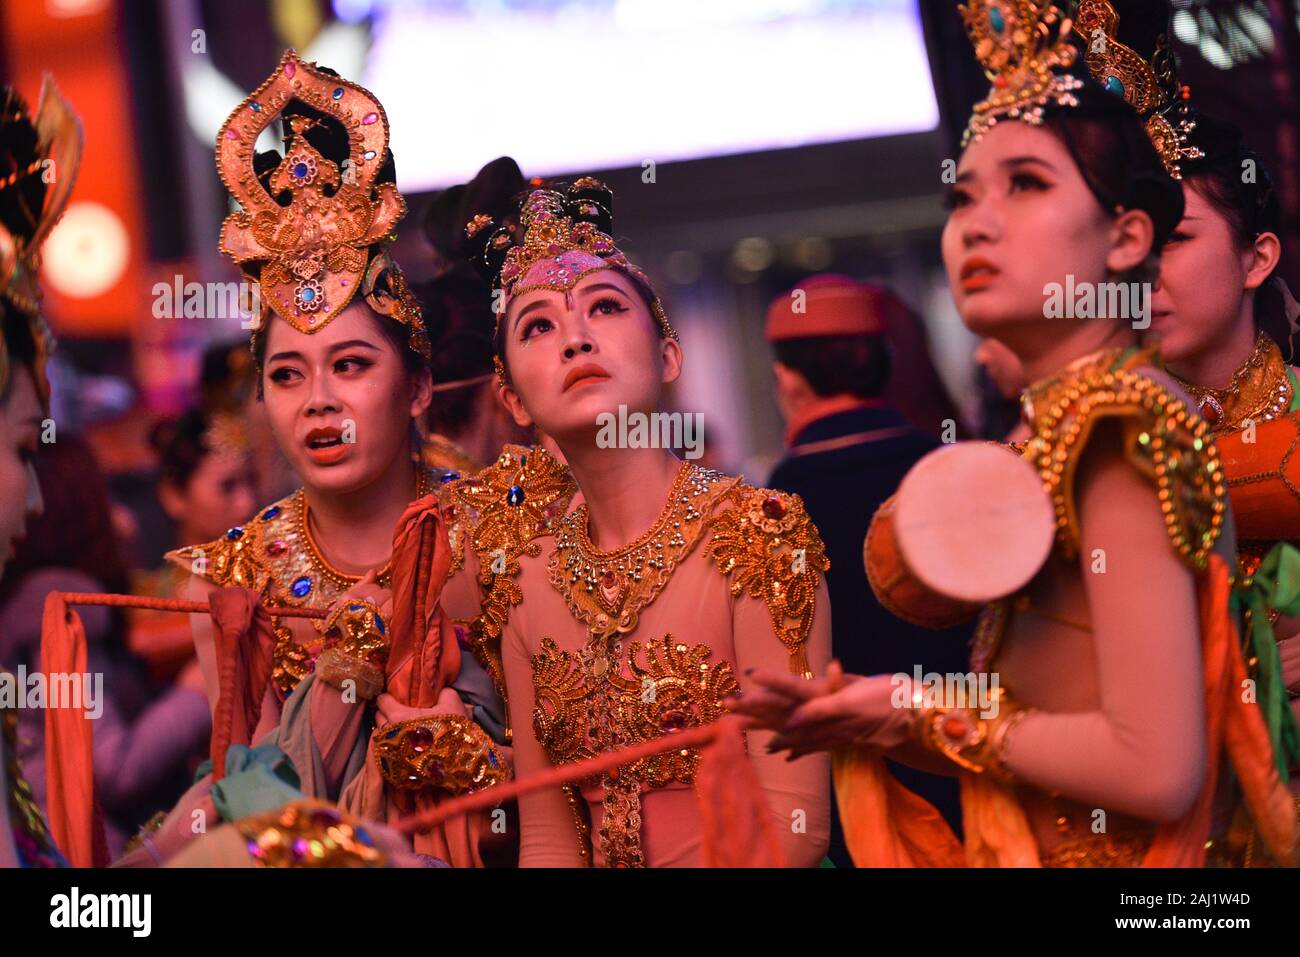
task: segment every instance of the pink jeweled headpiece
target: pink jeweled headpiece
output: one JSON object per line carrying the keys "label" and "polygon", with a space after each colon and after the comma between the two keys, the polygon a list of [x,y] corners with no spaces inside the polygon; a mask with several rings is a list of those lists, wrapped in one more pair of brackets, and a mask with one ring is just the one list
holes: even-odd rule
{"label": "pink jeweled headpiece", "polygon": [[521,208],[518,228],[523,238],[517,241],[515,231],[495,224],[485,213],[474,216],[466,226],[467,235],[483,242],[479,265],[502,294],[498,322],[509,299],[536,288],[566,292],[587,275],[601,270],[616,269],[633,279],[646,295],[663,336],[678,339],[649,278],[625,256],[612,239],[612,194],[606,185],[591,177],[581,177],[563,193],[552,189],[535,189],[526,196]]}

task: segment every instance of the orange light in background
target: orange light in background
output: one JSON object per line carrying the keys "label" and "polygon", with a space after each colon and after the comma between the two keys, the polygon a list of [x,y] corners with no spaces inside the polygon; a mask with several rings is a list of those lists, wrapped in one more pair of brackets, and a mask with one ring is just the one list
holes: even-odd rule
{"label": "orange light in background", "polygon": [[51,73],[63,94],[81,117],[86,140],[77,182],[64,217],[47,242],[42,281],[45,311],[57,334],[68,336],[124,336],[134,318],[147,308],[145,222],[132,137],[131,102],[118,38],[114,0],[42,0],[2,5],[6,55],[14,73],[10,79],[35,110],[43,73]]}

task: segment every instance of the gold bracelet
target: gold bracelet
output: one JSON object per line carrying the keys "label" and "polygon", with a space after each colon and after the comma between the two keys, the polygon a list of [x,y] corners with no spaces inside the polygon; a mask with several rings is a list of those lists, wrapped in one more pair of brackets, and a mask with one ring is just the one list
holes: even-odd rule
{"label": "gold bracelet", "polygon": [[304,800],[291,803],[280,809],[242,819],[234,825],[246,841],[247,851],[260,867],[286,868],[383,867],[388,861],[364,827],[323,802]]}
{"label": "gold bracelet", "polygon": [[319,677],[336,688],[344,688],[343,681],[352,681],[359,697],[369,700],[379,694],[385,686],[385,665],[391,643],[385,624],[374,602],[367,599],[356,599],[342,603],[319,627],[326,647],[317,658],[315,669]]}
{"label": "gold bracelet", "polygon": [[997,717],[983,718],[978,709],[938,707],[922,708],[913,727],[916,738],[922,746],[944,757],[970,773],[977,774],[987,773],[992,777],[1010,784],[1015,777],[1001,760],[1008,736],[1029,711],[1012,705],[1003,693],[999,691]]}
{"label": "gold bracelet", "polygon": [[385,726],[375,732],[375,755],[380,770],[389,785],[400,790],[413,791],[434,790],[456,795],[481,790],[509,779],[511,770],[503,754],[477,723],[461,715],[440,714],[412,719]]}

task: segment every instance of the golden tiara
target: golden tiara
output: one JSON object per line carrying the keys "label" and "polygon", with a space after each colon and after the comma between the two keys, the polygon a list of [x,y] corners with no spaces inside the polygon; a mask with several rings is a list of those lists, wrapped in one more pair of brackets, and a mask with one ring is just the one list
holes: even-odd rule
{"label": "golden tiara", "polygon": [[[427,359],[430,345],[419,308],[395,264],[384,254],[371,258],[368,247],[386,243],[407,207],[393,182],[375,183],[388,153],[389,127],[382,105],[369,91],[343,78],[321,71],[288,49],[273,74],[233,111],[218,135],[215,158],[222,181],[240,207],[223,222],[220,249],[238,264],[260,263],[260,308],[253,331],[260,329],[268,308],[300,332],[311,333],[324,327],[347,306],[359,289],[371,307],[409,326],[411,348]],[[299,102],[336,121],[347,133],[349,155],[341,167],[314,148],[305,135],[318,121],[302,115],[287,116],[286,153],[264,184],[255,166],[257,138],[293,101]],[[276,200],[288,193],[287,206]]]}
{"label": "golden tiara", "polygon": [[963,145],[982,136],[1002,119],[1017,119],[1033,125],[1041,124],[1046,106],[1077,106],[1075,92],[1083,86],[1082,80],[1068,72],[1077,60],[1078,51],[1071,39],[1072,22],[1055,4],[1046,0],[970,0],[959,8],[976,56],[992,84],[988,97],[976,104],[963,138]]}
{"label": "golden tiara", "polygon": [[1123,97],[1143,118],[1147,133],[1171,178],[1181,179],[1181,162],[1204,157],[1204,152],[1187,141],[1195,126],[1187,102],[1188,90],[1179,83],[1165,34],[1158,37],[1150,60],[1118,40],[1119,14],[1108,0],[1081,0],[1075,23],[1077,32],[1087,45],[1085,58],[1091,74],[1107,91]]}

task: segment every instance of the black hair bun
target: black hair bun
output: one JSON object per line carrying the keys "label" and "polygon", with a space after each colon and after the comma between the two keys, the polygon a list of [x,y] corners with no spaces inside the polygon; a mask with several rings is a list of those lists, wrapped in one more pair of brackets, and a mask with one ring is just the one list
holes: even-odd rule
{"label": "black hair bun", "polygon": [[591,177],[582,177],[574,182],[569,188],[565,197],[565,212],[575,223],[588,222],[604,233],[613,235],[613,195],[611,190],[603,183]]}

